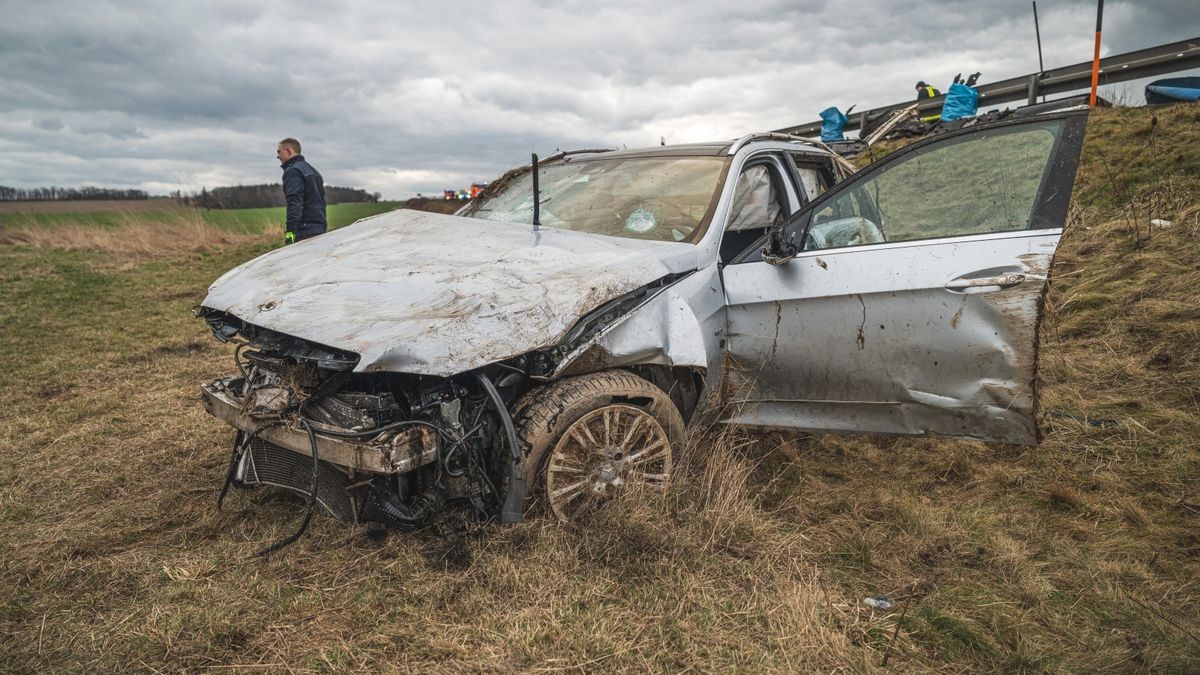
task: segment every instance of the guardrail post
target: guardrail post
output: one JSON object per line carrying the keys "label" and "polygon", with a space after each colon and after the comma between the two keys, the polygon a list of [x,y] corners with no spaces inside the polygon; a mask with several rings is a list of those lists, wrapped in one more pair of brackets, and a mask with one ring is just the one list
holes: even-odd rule
{"label": "guardrail post", "polygon": [[1038,88],[1040,77],[1040,73],[1036,74],[1029,75],[1028,86],[1028,105],[1032,105],[1037,104]]}

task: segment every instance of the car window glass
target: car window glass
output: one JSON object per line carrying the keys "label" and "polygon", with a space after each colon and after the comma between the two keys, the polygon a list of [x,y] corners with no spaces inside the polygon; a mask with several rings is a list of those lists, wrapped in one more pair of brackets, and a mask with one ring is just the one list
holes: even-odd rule
{"label": "car window glass", "polygon": [[[599,159],[542,165],[539,172],[540,220],[542,226],[615,236],[663,241],[682,241],[688,238],[704,220],[719,186],[724,161],[717,157]],[[533,207],[532,176],[527,172],[513,179],[491,195],[472,203],[462,215],[489,220],[522,223],[532,223]]]}
{"label": "car window glass", "polygon": [[805,195],[809,201],[824,192],[825,189],[820,172],[812,168],[797,168],[797,174],[804,189]]}
{"label": "car window glass", "polygon": [[962,139],[917,150],[848,187],[816,210],[804,246],[806,250],[1027,229],[1062,122],[1058,120],[1012,130],[998,129],[966,136]]}
{"label": "car window glass", "polygon": [[829,187],[827,177],[815,166],[811,165],[811,160],[805,162],[803,157],[790,155],[798,177],[809,202],[821,194]]}

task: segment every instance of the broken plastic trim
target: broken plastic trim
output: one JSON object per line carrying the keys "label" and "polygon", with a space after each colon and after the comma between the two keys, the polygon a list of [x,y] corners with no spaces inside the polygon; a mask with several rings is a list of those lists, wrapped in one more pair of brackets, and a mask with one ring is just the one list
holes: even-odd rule
{"label": "broken plastic trim", "polygon": [[246,322],[231,314],[202,307],[194,314],[207,322],[215,338],[222,343],[241,342],[259,349],[269,349],[301,362],[306,361],[313,362],[316,367],[327,370],[344,371],[352,371],[359,361],[358,355],[309,342],[305,340],[266,329]]}

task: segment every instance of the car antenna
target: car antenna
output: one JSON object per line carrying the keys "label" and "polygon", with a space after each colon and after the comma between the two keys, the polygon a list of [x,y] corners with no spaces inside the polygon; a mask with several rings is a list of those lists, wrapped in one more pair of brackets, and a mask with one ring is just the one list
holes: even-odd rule
{"label": "car antenna", "polygon": [[532,171],[533,193],[534,200],[533,207],[533,231],[538,231],[540,227],[540,201],[539,178],[539,160],[538,156],[535,152],[532,156]]}

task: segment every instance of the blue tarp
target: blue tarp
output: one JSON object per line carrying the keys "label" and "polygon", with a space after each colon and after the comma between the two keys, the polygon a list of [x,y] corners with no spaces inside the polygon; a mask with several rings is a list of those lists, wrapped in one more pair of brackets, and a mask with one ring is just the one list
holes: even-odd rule
{"label": "blue tarp", "polygon": [[843,129],[849,118],[834,106],[821,111],[820,116],[822,120],[821,135],[820,140],[823,142],[844,141]]}
{"label": "blue tarp", "polygon": [[979,94],[977,90],[960,83],[953,83],[946,94],[941,115],[941,121],[947,122],[967,117],[972,117],[977,113]]}

